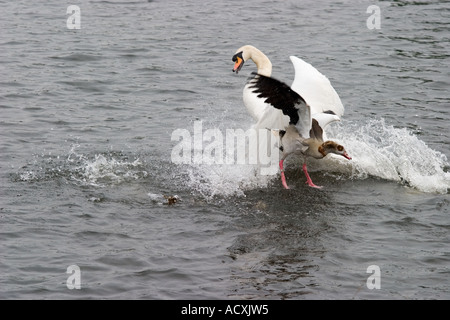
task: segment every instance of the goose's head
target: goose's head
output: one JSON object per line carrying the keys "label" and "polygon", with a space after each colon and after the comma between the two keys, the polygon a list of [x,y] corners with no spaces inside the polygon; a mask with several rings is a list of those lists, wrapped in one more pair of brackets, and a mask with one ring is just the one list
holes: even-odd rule
{"label": "goose's head", "polygon": [[343,146],[333,141],[325,141],[319,148],[319,152],[325,157],[327,154],[332,153],[343,156],[344,157],[349,160],[353,159],[348,155],[348,154]]}

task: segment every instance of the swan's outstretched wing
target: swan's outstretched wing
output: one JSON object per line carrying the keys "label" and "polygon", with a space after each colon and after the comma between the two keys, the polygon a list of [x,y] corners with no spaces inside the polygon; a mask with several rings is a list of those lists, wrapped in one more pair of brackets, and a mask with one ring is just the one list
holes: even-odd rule
{"label": "swan's outstretched wing", "polygon": [[294,56],[289,56],[294,66],[295,72],[295,77],[291,87],[294,91],[301,95],[310,106],[312,114],[321,113],[331,111],[340,118],[344,113],[344,107],[337,93],[331,84],[328,78],[321,73],[314,67],[310,64],[299,58]]}
{"label": "swan's outstretched wing", "polygon": [[263,76],[258,74],[250,83],[249,87],[258,98],[264,99],[265,103],[270,105],[272,109],[269,108],[261,118],[259,122],[264,121],[270,113],[272,115],[274,111],[281,110],[283,114],[289,118],[289,124],[295,125],[300,134],[304,138],[308,138],[311,127],[311,111],[309,106],[301,96],[284,83],[270,77]]}
{"label": "swan's outstretched wing", "polygon": [[[312,118],[316,120],[321,128],[325,130],[326,126],[331,123],[336,121],[340,121],[340,118],[331,111],[328,111],[324,113],[312,114]],[[322,136],[324,141],[328,140],[324,131]]]}

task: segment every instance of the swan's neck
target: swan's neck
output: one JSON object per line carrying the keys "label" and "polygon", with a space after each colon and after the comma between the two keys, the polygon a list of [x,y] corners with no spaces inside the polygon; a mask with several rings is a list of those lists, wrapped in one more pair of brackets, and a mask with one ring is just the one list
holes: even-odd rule
{"label": "swan's neck", "polygon": [[252,59],[256,65],[258,70],[257,73],[265,76],[270,77],[272,72],[272,65],[270,61],[267,56],[258,49],[254,47],[253,46],[249,52],[249,59]]}

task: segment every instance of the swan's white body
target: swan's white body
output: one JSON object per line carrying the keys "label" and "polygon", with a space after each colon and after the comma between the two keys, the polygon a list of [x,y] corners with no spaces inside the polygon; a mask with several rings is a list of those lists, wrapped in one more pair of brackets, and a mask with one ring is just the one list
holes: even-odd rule
{"label": "swan's white body", "polygon": [[[344,107],[337,93],[330,83],[329,79],[310,64],[299,58],[294,56],[290,56],[295,72],[294,80],[290,88],[298,93],[308,104],[311,110],[311,116],[316,119],[323,128],[333,121],[338,121],[344,113]],[[250,87],[252,83],[247,83],[243,90],[243,101],[249,113],[256,120],[255,128],[261,128],[284,129],[289,123],[289,117],[283,114],[281,110],[274,109],[272,105],[265,103],[263,98],[259,98]],[[258,49],[247,44],[236,51],[243,52],[243,58],[245,62],[249,59],[254,61],[258,69],[257,73],[271,78],[272,70],[272,64],[268,58]],[[322,114],[326,111],[331,111],[336,115]]]}

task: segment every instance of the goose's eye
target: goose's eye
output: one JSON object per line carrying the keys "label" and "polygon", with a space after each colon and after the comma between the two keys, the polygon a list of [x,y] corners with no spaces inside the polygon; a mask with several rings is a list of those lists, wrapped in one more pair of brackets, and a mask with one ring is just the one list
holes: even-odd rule
{"label": "goose's eye", "polygon": [[337,147],[338,151],[343,151],[344,147],[340,145]]}

